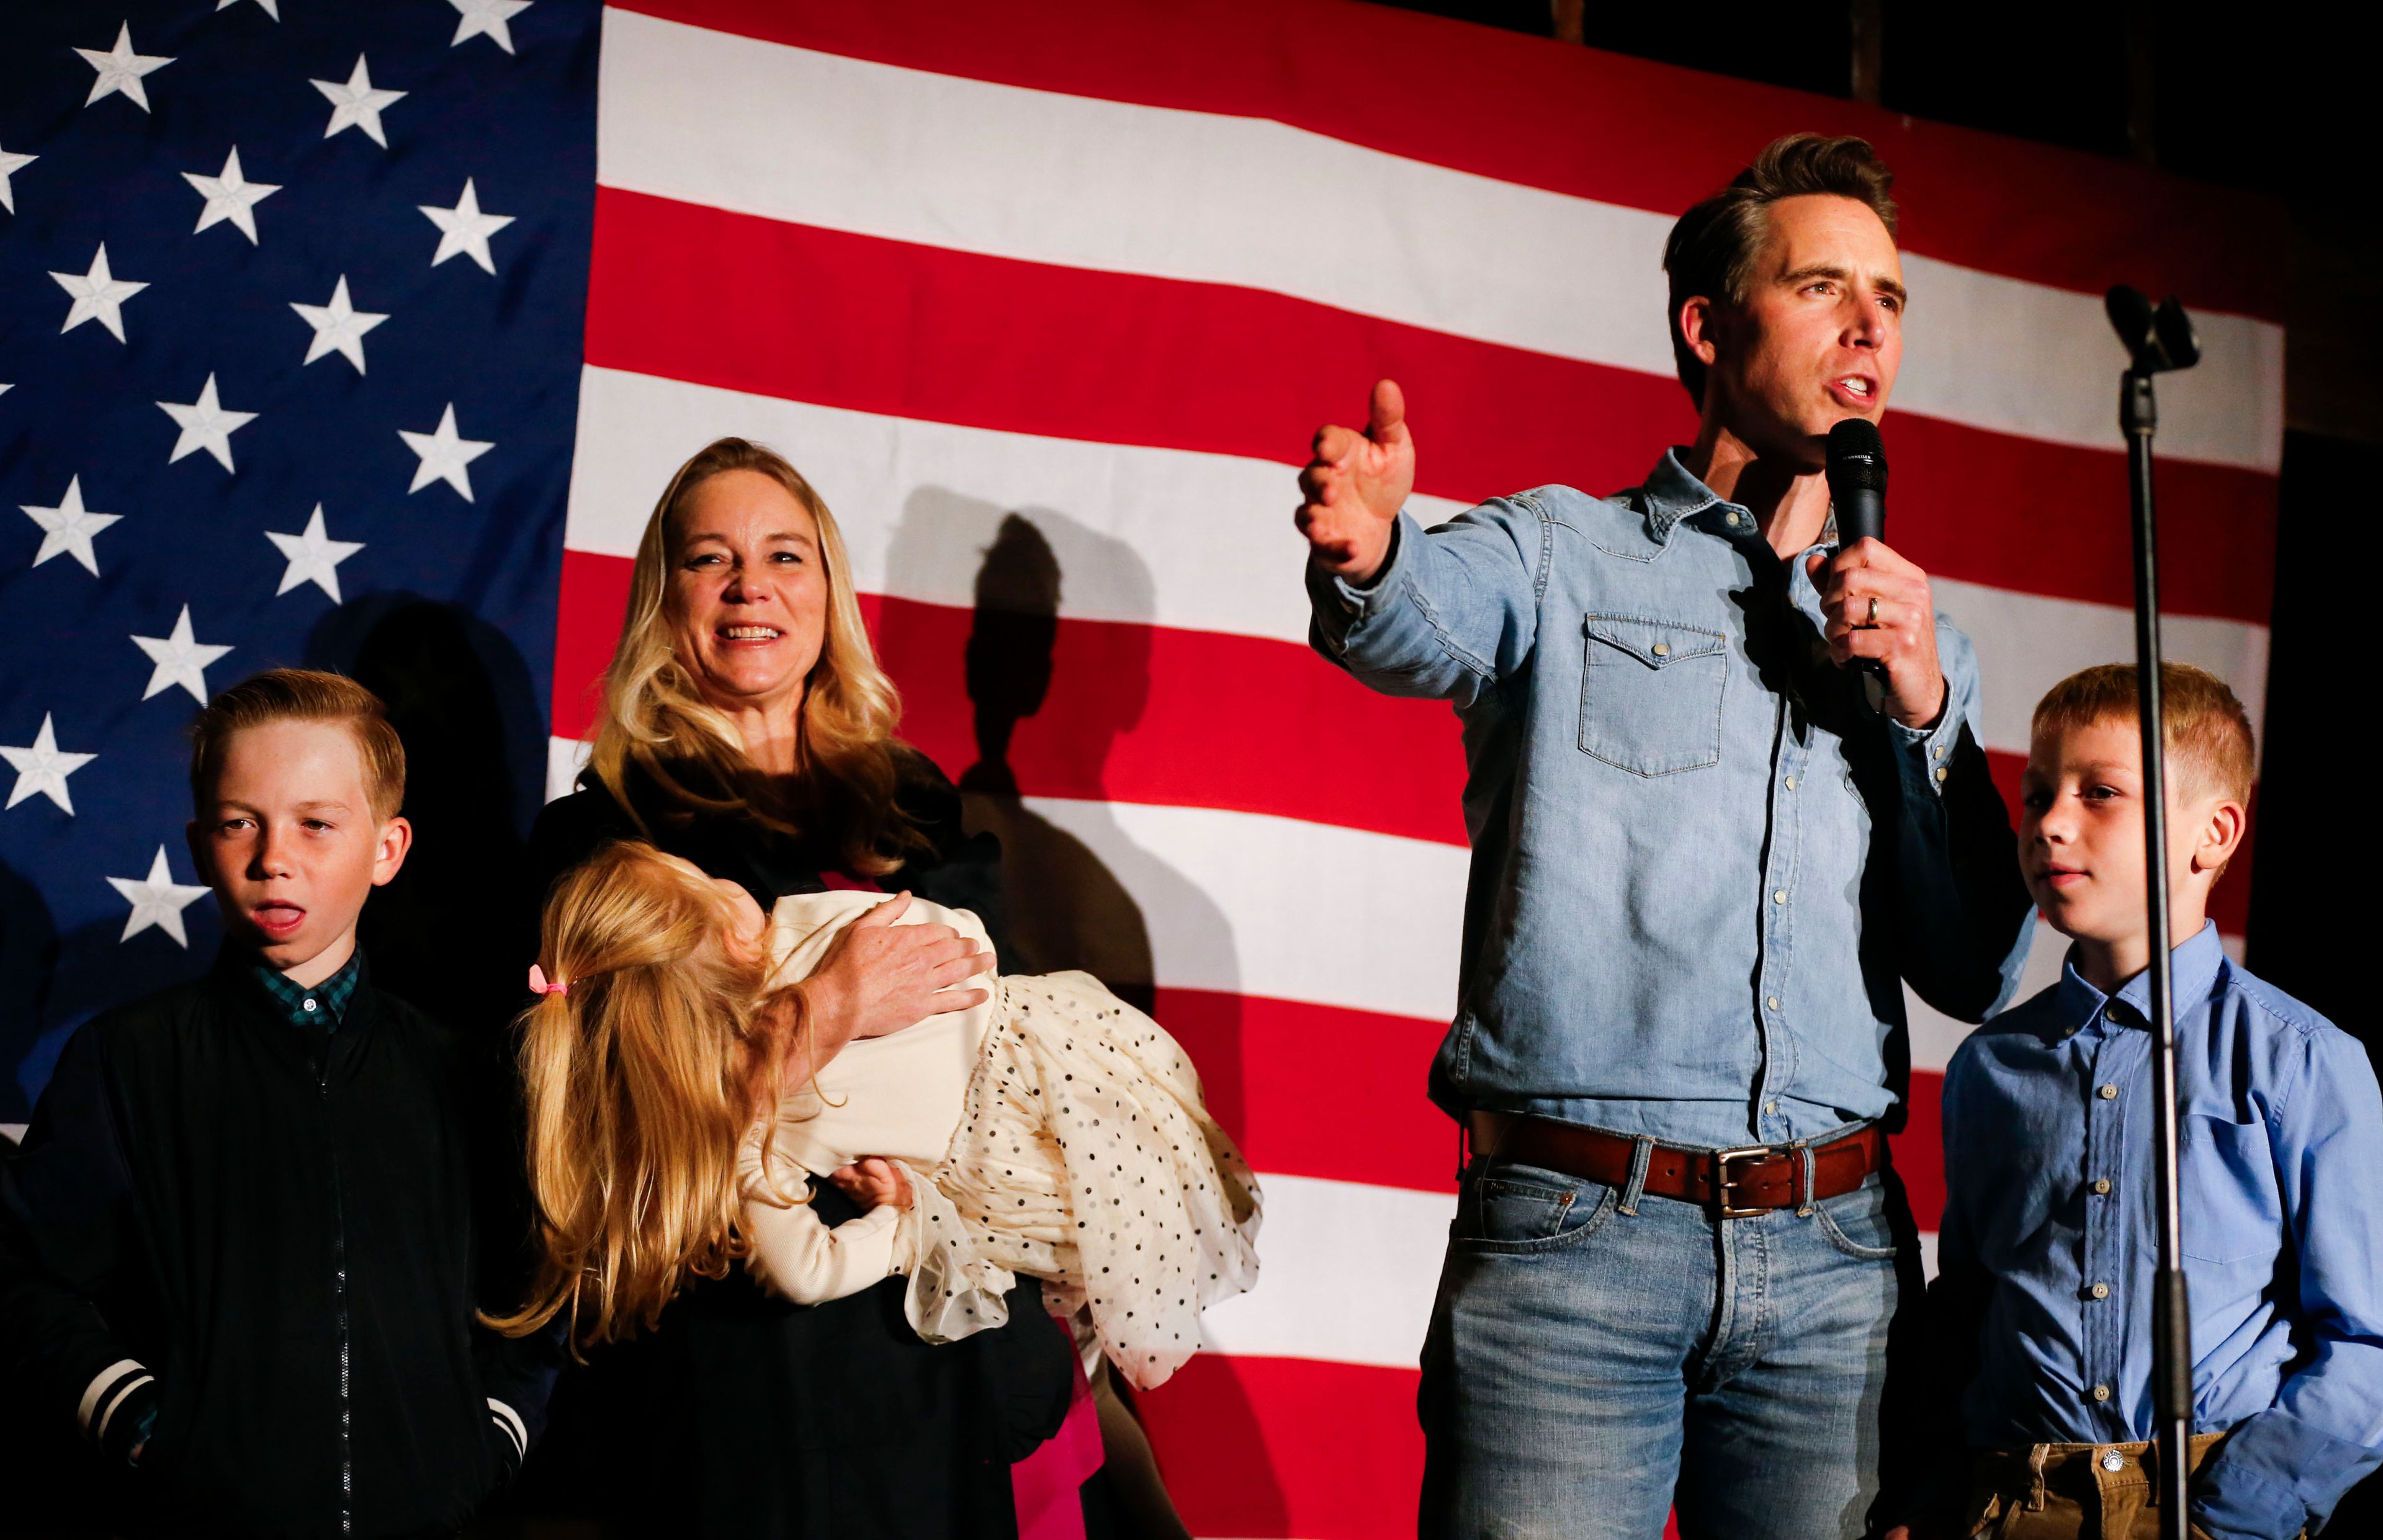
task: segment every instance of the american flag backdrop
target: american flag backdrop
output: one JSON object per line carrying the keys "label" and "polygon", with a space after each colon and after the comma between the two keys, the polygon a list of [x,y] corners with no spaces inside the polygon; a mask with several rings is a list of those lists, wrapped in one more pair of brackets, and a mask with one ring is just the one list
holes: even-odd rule
{"label": "american flag backdrop", "polygon": [[[2130,166],[1815,98],[1339,0],[856,4],[647,0],[597,10],[564,0],[182,0],[0,21],[0,699],[6,1053],[19,1118],[67,1029],[94,1008],[198,965],[215,932],[180,848],[179,730],[203,689],[274,662],[340,659],[401,599],[459,606],[536,693],[549,791],[574,773],[651,501],[682,458],[723,432],[782,448],[836,511],[910,737],[949,770],[1009,853],[1013,924],[1038,966],[1083,966],[1153,995],[1268,1189],[1261,1287],[1209,1316],[1213,1349],[1142,1404],[1186,1519],[1200,1535],[1353,1537],[1411,1533],[1419,1462],[1414,1367],[1453,1198],[1454,1130],[1423,1098],[1426,1063],[1453,1009],[1463,869],[1458,733],[1444,707],[1374,697],[1307,653],[1293,474],[1318,423],[1358,420],[1375,377],[1406,386],[1426,523],[1488,495],[1549,482],[1623,487],[1694,427],[1668,351],[1659,255],[1670,221],[1784,130],[1862,132],[1899,172],[1911,306],[1906,366],[1884,430],[1895,469],[1892,543],[1927,568],[1985,669],[1987,747],[2009,794],[2036,696],[2068,671],[2130,654],[2125,468],[2115,424],[2119,354],[2097,296],[2121,279],[2193,305],[2205,362],[2162,383],[2161,473],[2170,654],[2216,670],[2260,716],[2282,428],[2282,261],[2274,206]],[[1940,1210],[1937,1078],[1964,1029],[1912,1002],[1910,1126],[1897,1148],[1923,1226]],[[2217,890],[2218,922],[2240,951],[2248,861]]]}

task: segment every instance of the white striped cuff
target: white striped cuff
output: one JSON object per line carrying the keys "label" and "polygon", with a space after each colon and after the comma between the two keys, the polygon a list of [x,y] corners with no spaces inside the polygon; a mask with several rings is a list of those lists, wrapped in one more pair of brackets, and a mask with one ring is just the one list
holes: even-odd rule
{"label": "white striped cuff", "polygon": [[104,1438],[110,1419],[130,1393],[142,1385],[154,1383],[154,1376],[139,1361],[128,1359],[117,1361],[100,1372],[87,1386],[78,1404],[77,1420],[80,1431],[94,1442]]}
{"label": "white striped cuff", "polygon": [[525,1426],[520,1415],[507,1404],[494,1398],[488,1398],[487,1403],[491,1412],[492,1419],[506,1435],[514,1446],[517,1461],[525,1456],[526,1435]]}

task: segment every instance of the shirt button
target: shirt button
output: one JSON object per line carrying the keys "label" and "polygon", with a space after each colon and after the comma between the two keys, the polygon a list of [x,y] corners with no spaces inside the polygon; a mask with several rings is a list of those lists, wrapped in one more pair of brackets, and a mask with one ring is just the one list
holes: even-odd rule
{"label": "shirt button", "polygon": [[1933,772],[1935,780],[1940,783],[1944,782],[1948,779],[1949,771],[1946,768],[1939,767]]}
{"label": "shirt button", "polygon": [[2113,1084],[2105,1083],[2098,1088],[2097,1093],[2100,1099],[2106,1101],[2115,1100],[2118,1095],[2118,1088]]}
{"label": "shirt button", "polygon": [[1785,890],[1774,890],[1772,896],[1774,904],[1783,905],[1786,902],[1787,896]]}
{"label": "shirt button", "polygon": [[1942,759],[1945,749],[1941,745],[1932,748],[1932,758]]}
{"label": "shirt button", "polygon": [[2112,1184],[2108,1178],[2101,1178],[2095,1180],[2093,1186],[2093,1190],[2095,1195],[2106,1195],[2112,1190]]}
{"label": "shirt button", "polygon": [[2105,1384],[2098,1384],[2092,1387],[2092,1397],[2097,1402],[2107,1402],[2111,1398],[2112,1393],[2109,1386]]}
{"label": "shirt button", "polygon": [[1785,777],[1784,784],[1787,790],[1791,790],[1795,789],[1796,783],[1796,779],[1792,774]]}
{"label": "shirt button", "polygon": [[2092,1298],[2098,1300],[2106,1299],[2110,1292],[2109,1286],[2104,1283],[2095,1283],[2091,1287],[2089,1292]]}
{"label": "shirt button", "polygon": [[1724,523],[1731,527],[1737,527],[1741,522],[1741,517],[1736,511],[1731,511],[1724,514]]}
{"label": "shirt button", "polygon": [[1656,657],[1668,657],[1669,650],[1668,644],[1659,642],[1654,644],[1651,649]]}
{"label": "shirt button", "polygon": [[304,1000],[303,1004],[303,1009],[310,1014],[317,1011],[317,1003],[314,998],[310,997]]}
{"label": "shirt button", "polygon": [[1767,997],[1766,1004],[1768,1008],[1772,1011],[1780,1010],[1780,1001],[1775,995]]}

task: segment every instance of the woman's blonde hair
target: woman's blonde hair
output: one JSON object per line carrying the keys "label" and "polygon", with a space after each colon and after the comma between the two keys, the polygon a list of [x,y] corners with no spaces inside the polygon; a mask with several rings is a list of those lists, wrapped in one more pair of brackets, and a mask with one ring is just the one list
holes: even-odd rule
{"label": "woman's blonde hair", "polygon": [[525,1336],[564,1313],[574,1350],[653,1328],[663,1309],[692,1276],[721,1277],[749,1248],[738,1226],[738,1150],[747,1131],[783,1092],[784,1050],[802,1021],[798,992],[766,992],[767,962],[731,948],[728,900],[697,867],[636,842],[610,844],[558,883],[543,913],[540,967],[560,990],[544,994],[523,1016],[520,1064],[528,1115],[528,1177],[543,1252],[528,1299],[518,1312],[488,1322],[508,1335]]}
{"label": "woman's blonde hair", "polygon": [[[597,778],[648,834],[653,833],[629,795],[627,771],[635,763],[679,810],[745,815],[786,835],[817,837],[854,874],[875,876],[892,870],[924,839],[897,807],[899,696],[873,656],[838,524],[821,498],[788,461],[766,447],[734,437],[717,439],[682,464],[661,495],[640,539],[619,643],[605,678],[602,710],[588,765]],[[669,606],[672,548],[687,504],[698,487],[715,475],[736,470],[755,471],[778,482],[815,519],[828,593],[822,647],[806,682],[797,740],[798,769],[792,783],[774,783],[753,767],[733,721],[703,699],[698,680],[674,648]]]}

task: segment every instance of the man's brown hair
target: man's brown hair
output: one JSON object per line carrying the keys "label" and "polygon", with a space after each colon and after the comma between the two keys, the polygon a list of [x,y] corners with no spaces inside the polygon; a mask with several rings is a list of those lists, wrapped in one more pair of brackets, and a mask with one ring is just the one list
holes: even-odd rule
{"label": "man's brown hair", "polygon": [[1867,141],[1857,137],[1827,137],[1805,131],[1774,140],[1722,191],[1696,204],[1674,224],[1666,243],[1662,265],[1669,277],[1668,321],[1679,379],[1701,408],[1708,367],[1691,352],[1678,319],[1685,300],[1699,295],[1737,307],[1747,302],[1755,259],[1768,237],[1770,204],[1788,197],[1827,193],[1852,199],[1871,207],[1892,235],[1897,228],[1897,208],[1889,192],[1894,178]]}
{"label": "man's brown hair", "polygon": [[[2173,763],[2172,780],[2179,794],[2187,798],[2216,795],[2248,805],[2255,771],[2253,733],[2244,708],[2229,686],[2216,675],[2189,664],[2163,662],[2162,672],[2166,749]],[[2035,708],[2031,727],[2035,733],[2076,731],[2108,720],[2140,723],[2136,667],[2114,662],[2086,669],[2056,684]]]}
{"label": "man's brown hair", "polygon": [[395,816],[403,803],[406,770],[404,747],[379,698],[363,685],[340,674],[313,670],[279,669],[256,674],[212,696],[191,727],[191,783],[196,810],[205,815],[230,737],[238,732],[286,721],[336,723],[347,727],[358,745],[372,818],[382,822]]}

